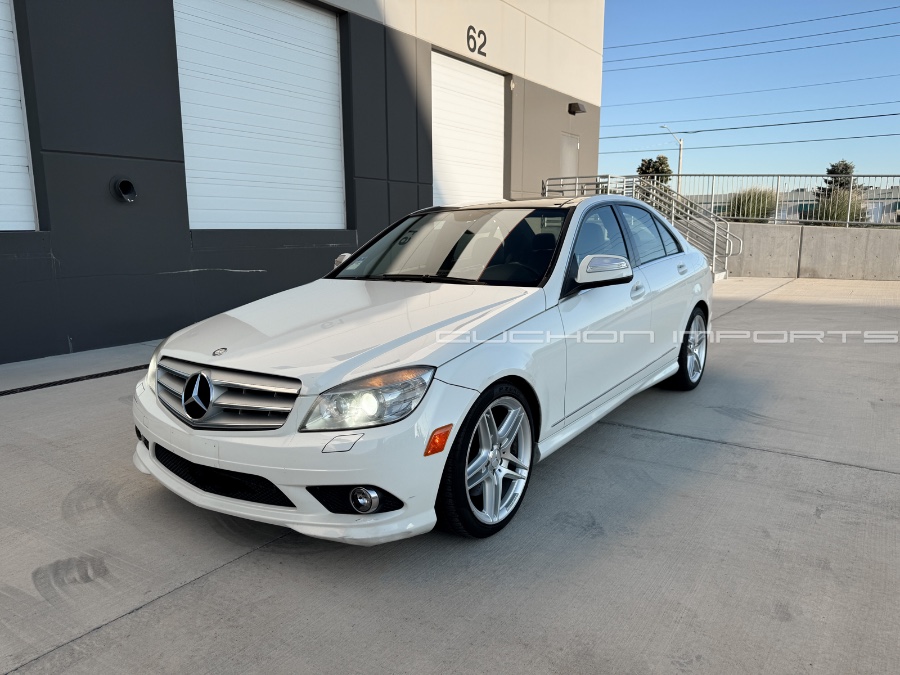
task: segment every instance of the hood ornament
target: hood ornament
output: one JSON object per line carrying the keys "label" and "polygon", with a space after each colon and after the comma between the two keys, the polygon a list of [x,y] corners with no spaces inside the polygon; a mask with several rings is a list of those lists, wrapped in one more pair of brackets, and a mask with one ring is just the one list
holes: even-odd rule
{"label": "hood ornament", "polygon": [[223,347],[219,348],[212,352],[212,356],[217,357],[215,356],[220,356],[226,352],[227,352],[227,348]]}

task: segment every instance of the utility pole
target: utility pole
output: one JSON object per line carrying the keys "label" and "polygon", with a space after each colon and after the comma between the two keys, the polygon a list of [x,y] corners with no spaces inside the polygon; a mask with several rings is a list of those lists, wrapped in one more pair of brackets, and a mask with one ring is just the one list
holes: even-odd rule
{"label": "utility pole", "polygon": [[667,130],[679,144],[678,174],[677,179],[677,188],[676,190],[679,195],[681,194],[681,180],[683,161],[683,138],[678,138],[667,125],[662,125],[659,127]]}

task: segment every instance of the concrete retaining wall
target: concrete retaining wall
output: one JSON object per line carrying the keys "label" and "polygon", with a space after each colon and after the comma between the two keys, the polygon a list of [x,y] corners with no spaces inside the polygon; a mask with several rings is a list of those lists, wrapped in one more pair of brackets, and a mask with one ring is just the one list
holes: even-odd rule
{"label": "concrete retaining wall", "polygon": [[802,226],[791,225],[777,225],[746,223],[731,223],[731,231],[744,240],[743,254],[730,258],[728,262],[729,274],[736,276],[765,277],[797,277]]}
{"label": "concrete retaining wall", "polygon": [[867,280],[900,280],[900,230],[822,227],[804,226],[802,237],[798,277],[806,278],[862,279]]}
{"label": "concrete retaining wall", "polygon": [[731,223],[731,231],[744,240],[743,255],[729,259],[728,267],[730,276],[820,278],[878,280],[900,280],[900,230],[740,223]]}

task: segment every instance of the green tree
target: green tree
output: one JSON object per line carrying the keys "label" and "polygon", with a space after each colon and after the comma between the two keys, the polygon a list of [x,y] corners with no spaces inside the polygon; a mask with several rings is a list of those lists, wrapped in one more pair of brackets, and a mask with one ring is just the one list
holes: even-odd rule
{"label": "green tree", "polygon": [[855,189],[859,187],[857,181],[853,176],[855,169],[855,163],[842,159],[837,162],[831,164],[826,170],[826,174],[833,177],[825,179],[825,187],[821,192],[825,192],[828,194],[835,190],[842,190]]}
{"label": "green tree", "polygon": [[647,175],[656,176],[659,181],[667,184],[672,173],[667,156],[660,154],[655,159],[651,158],[646,158],[642,159],[637,169],[637,174],[642,176]]}
{"label": "green tree", "polygon": [[824,179],[824,186],[817,189],[815,206],[805,215],[805,219],[812,221],[816,225],[832,225],[844,223],[865,222],[867,213],[865,189],[854,176],[855,164],[845,159],[830,164],[826,171],[828,177]]}

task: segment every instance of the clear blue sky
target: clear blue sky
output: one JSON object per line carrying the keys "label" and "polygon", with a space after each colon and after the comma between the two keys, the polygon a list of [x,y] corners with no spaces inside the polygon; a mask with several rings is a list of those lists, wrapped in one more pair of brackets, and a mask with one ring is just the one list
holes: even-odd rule
{"label": "clear blue sky", "polygon": [[[900,37],[776,54],[685,65],[610,72],[615,68],[707,58],[895,35],[900,36],[900,8],[869,14],[707,38],[616,49],[612,46],[754,27],[897,6],[900,0],[756,0],[749,2],[703,0],[675,3],[658,0],[606,0],[599,173],[633,174],[641,158],[666,153],[673,171],[677,169],[678,145],[670,135],[615,139],[609,136],[662,132],[658,125],[666,123],[677,131],[900,112],[900,103],[791,114],[691,122],[675,120],[788,111],[900,100]],[[900,133],[900,118],[895,117],[711,133],[685,134],[684,173],[823,173],[829,163],[845,158],[855,163],[858,174],[900,174],[900,137],[693,151],[699,146]],[[611,60],[829,32],[888,23],[895,25],[762,45],[616,63]],[[775,88],[792,87],[781,91],[673,102],[620,105],[626,103]],[[804,88],[799,85],[853,79],[847,84]],[[610,151],[638,149],[654,150],[614,155]],[[892,78],[859,80],[879,75],[899,75]],[[612,126],[637,122],[648,124],[639,126]]]}

